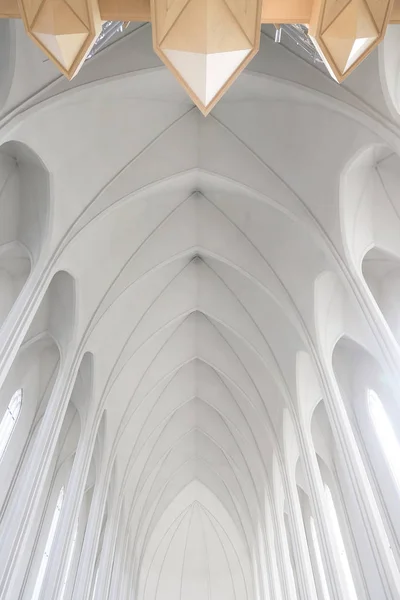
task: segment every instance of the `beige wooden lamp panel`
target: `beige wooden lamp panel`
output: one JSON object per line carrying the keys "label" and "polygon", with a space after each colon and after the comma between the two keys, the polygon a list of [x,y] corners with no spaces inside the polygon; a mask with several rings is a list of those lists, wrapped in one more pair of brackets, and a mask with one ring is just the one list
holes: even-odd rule
{"label": "beige wooden lamp panel", "polygon": [[154,50],[175,75],[204,115],[208,113],[259,49],[262,0],[151,0]]}
{"label": "beige wooden lamp panel", "polygon": [[313,40],[333,77],[340,82],[367,56],[384,37],[386,29],[393,6],[393,0],[315,0],[312,12],[309,33]]}
{"label": "beige wooden lamp panel", "polygon": [[21,14],[28,34],[41,48],[56,65],[64,75],[71,79],[77,72],[100,32],[102,27],[97,0],[18,0]]}

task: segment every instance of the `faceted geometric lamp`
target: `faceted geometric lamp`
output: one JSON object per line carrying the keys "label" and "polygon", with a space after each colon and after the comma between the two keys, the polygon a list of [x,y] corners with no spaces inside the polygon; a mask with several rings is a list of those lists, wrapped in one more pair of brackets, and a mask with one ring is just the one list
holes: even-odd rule
{"label": "faceted geometric lamp", "polygon": [[208,113],[235,79],[258,51],[260,38],[262,0],[151,0],[153,36],[153,45],[156,53],[177,78],[204,115]]}
{"label": "faceted geometric lamp", "polygon": [[86,56],[101,30],[101,20],[97,0],[18,0],[19,8],[27,33],[41,48],[67,78],[71,79],[79,69]]}
{"label": "faceted geometric lamp", "polygon": [[314,0],[309,30],[309,34],[320,53],[328,69],[336,80],[340,82],[377,46],[384,36],[393,5],[393,0]]}

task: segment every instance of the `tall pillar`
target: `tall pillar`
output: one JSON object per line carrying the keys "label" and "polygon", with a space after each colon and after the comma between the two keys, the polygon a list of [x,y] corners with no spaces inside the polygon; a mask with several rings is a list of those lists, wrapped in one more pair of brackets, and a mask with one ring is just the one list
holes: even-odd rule
{"label": "tall pillar", "polygon": [[75,457],[58,526],[42,589],[42,597],[55,600],[60,597],[62,583],[73,535],[74,528],[78,518],[87,480],[96,439],[97,432],[92,421],[87,421],[85,429],[79,440],[78,447]]}
{"label": "tall pillar", "polygon": [[290,558],[287,545],[283,542],[286,538],[284,529],[283,514],[280,510],[280,506],[278,506],[275,497],[271,504],[271,524],[274,531],[274,541],[278,570],[280,577],[280,585],[282,597],[285,600],[294,600],[296,597],[295,582],[291,576],[290,563]]}
{"label": "tall pillar", "polygon": [[293,542],[294,559],[297,576],[298,586],[300,597],[305,600],[317,600],[317,596],[315,586],[308,547],[304,529],[299,499],[292,470],[287,468],[286,471],[287,476],[284,479],[288,503],[290,528]]}
{"label": "tall pillar", "polygon": [[374,585],[379,587],[379,593],[383,599],[397,600],[400,596],[400,577],[391,555],[389,546],[386,540],[382,522],[379,512],[348,417],[332,367],[324,362],[320,371],[325,398],[325,404],[333,434],[347,474],[349,484],[351,488],[350,492],[355,501],[362,520],[376,566],[376,572],[379,576],[380,581],[374,581]]}
{"label": "tall pillar", "polygon": [[72,600],[80,600],[88,598],[90,593],[91,585],[94,574],[95,564],[101,532],[104,513],[105,511],[111,473],[111,468],[106,468],[101,473],[95,485],[94,495],[92,501],[80,559],[77,572],[76,581],[72,596]]}
{"label": "tall pillar", "polygon": [[119,510],[111,511],[107,522],[102,551],[101,552],[99,574],[99,579],[96,594],[93,600],[108,600],[113,597],[117,598],[117,596],[110,595],[110,586],[114,563],[117,541],[119,540],[118,533],[120,532],[121,516],[121,510],[119,506]]}
{"label": "tall pillar", "polygon": [[263,587],[261,583],[261,570],[257,554],[258,554],[258,549],[253,549],[251,558],[252,576],[254,584],[254,596],[256,600],[264,600],[264,592]]}
{"label": "tall pillar", "polygon": [[79,360],[73,359],[74,352],[70,351],[65,358],[60,367],[54,387],[35,442],[17,481],[13,495],[13,502],[8,506],[1,524],[0,534],[1,540],[0,597],[4,600],[15,600],[19,595],[19,591],[15,586],[16,574],[28,543],[29,537],[37,521],[37,511],[58,439],[71,394],[79,364]]}
{"label": "tall pillar", "polygon": [[137,576],[133,567],[134,563],[134,544],[128,530],[124,532],[122,537],[123,543],[120,543],[117,549],[115,558],[117,567],[113,575],[112,586],[112,592],[109,598],[121,598],[121,600],[136,600],[136,590],[138,586]]}
{"label": "tall pillar", "polygon": [[43,298],[48,288],[50,274],[41,262],[36,264],[0,329],[0,387],[2,386],[6,378],[21,345],[35,316]]}
{"label": "tall pillar", "polygon": [[114,582],[117,583],[116,589],[121,591],[121,596],[118,594],[110,596],[110,598],[121,598],[121,600],[136,600],[136,591],[138,587],[138,582],[135,578],[135,571],[133,567],[134,562],[133,551],[134,544],[131,536],[127,533],[123,552],[121,552],[118,562],[119,566],[118,577],[118,582],[116,577]]}
{"label": "tall pillar", "polygon": [[400,377],[400,347],[389,327],[379,307],[373,298],[369,289],[361,273],[353,268],[351,264],[349,266],[348,280],[355,296],[380,348],[389,373],[393,376],[395,381],[398,381]]}
{"label": "tall pillar", "polygon": [[271,583],[272,576],[271,576],[273,568],[271,562],[266,538],[267,538],[265,530],[264,524],[262,523],[263,519],[261,519],[260,527],[258,537],[258,550],[260,557],[261,578],[264,592],[264,596],[265,600],[271,600],[272,596],[271,597],[272,581]]}
{"label": "tall pillar", "polygon": [[305,473],[309,487],[310,499],[310,503],[314,519],[321,552],[325,575],[331,600],[343,600],[341,582],[341,576],[336,563],[335,553],[329,528],[329,520],[327,516],[324,502],[322,482],[315,452],[310,436],[299,430],[299,443],[300,455],[303,462]]}

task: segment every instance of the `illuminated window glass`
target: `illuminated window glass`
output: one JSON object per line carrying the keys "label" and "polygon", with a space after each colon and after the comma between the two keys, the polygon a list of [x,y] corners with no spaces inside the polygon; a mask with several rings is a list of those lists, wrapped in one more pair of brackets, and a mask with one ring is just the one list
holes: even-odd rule
{"label": "illuminated window glass", "polygon": [[378,396],[373,390],[368,390],[368,406],[371,418],[375,431],[397,487],[400,489],[400,445],[387,414],[381,401]]}
{"label": "illuminated window glass", "polygon": [[95,576],[93,589],[92,596],[92,600],[94,600],[96,594],[99,577],[99,565],[97,565],[96,572]]}
{"label": "illuminated window glass", "polygon": [[62,488],[59,494],[55,510],[53,516],[44,552],[38,573],[35,586],[31,600],[38,600],[40,594],[44,579],[56,531],[61,511],[64,498],[64,488]]}
{"label": "illuminated window glass", "polygon": [[17,422],[18,416],[19,416],[22,404],[22,389],[18,389],[13,395],[0,424],[0,461],[3,457]]}
{"label": "illuminated window glass", "polygon": [[78,525],[78,521],[74,529],[71,545],[69,551],[65,572],[62,588],[61,589],[60,600],[63,600],[65,593],[69,575],[74,555],[75,548],[77,539],[78,528],[79,524]]}

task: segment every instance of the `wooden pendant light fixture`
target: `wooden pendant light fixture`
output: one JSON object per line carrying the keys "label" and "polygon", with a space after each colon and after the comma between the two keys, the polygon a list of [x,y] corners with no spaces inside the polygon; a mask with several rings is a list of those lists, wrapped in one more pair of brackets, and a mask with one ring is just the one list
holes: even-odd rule
{"label": "wooden pendant light fixture", "polygon": [[332,76],[340,82],[374,49],[384,37],[388,23],[400,23],[400,0],[0,0],[0,18],[22,18],[28,34],[56,65],[63,74],[70,79],[78,72],[101,30],[102,21],[151,21],[153,29],[153,43],[155,52],[178,79],[194,102],[205,115],[211,110],[231,84],[258,51],[261,23],[288,24],[306,24],[309,28],[309,34]]}
{"label": "wooden pendant light fixture", "polygon": [[309,34],[332,76],[339,82],[343,81],[348,74],[375,48],[384,37],[394,4],[393,0],[314,0],[309,27]]}
{"label": "wooden pendant light fixture", "polygon": [[182,84],[191,98],[205,115],[209,112],[233,81],[258,51],[260,38],[262,0],[151,0],[151,16],[153,31],[153,46],[156,53]]}
{"label": "wooden pendant light fixture", "polygon": [[102,29],[102,24],[97,0],[18,0],[19,11],[24,23],[27,33],[33,40],[48,56],[65,76],[70,79],[78,72],[85,58]]}

